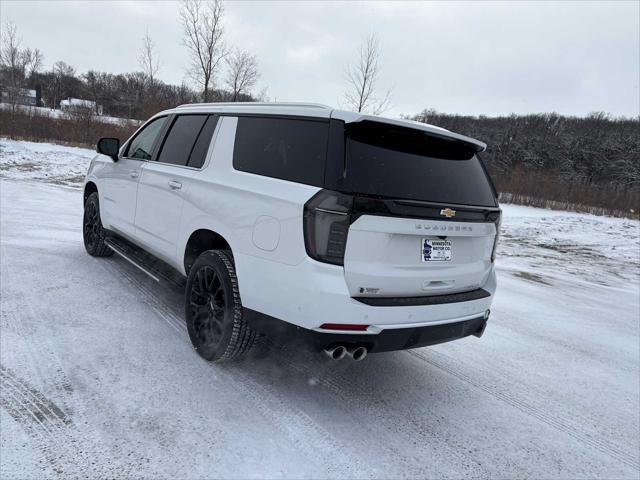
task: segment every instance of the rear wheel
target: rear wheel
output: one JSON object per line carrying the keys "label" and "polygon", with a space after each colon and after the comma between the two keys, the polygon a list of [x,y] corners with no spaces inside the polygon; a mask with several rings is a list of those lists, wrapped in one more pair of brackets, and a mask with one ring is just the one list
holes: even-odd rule
{"label": "rear wheel", "polygon": [[256,335],[246,324],[243,318],[237,279],[231,254],[223,250],[210,250],[201,254],[190,269],[186,287],[185,304],[185,313],[188,332],[195,350],[208,361],[220,361],[233,359],[247,352],[254,343]]}
{"label": "rear wheel", "polygon": [[100,217],[99,200],[97,192],[93,192],[87,199],[85,203],[83,221],[83,238],[86,251],[91,255],[97,257],[107,257],[112,255],[113,251],[106,245],[105,241],[106,233],[102,225]]}

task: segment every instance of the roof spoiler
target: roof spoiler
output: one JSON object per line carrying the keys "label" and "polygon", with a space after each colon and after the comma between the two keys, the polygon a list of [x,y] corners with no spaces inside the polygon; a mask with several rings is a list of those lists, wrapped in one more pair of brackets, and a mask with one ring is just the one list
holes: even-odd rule
{"label": "roof spoiler", "polygon": [[367,121],[382,123],[400,127],[414,129],[423,131],[431,135],[443,138],[456,140],[471,145],[474,150],[478,153],[485,151],[487,147],[486,143],[467,136],[455,133],[443,128],[428,124],[409,120],[404,120],[381,117],[353,112],[333,110],[331,118],[342,120],[346,123],[353,123]]}

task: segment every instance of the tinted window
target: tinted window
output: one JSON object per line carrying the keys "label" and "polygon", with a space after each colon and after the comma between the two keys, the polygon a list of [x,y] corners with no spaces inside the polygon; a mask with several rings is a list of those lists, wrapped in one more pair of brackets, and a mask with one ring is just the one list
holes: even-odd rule
{"label": "tinted window", "polygon": [[153,146],[156,139],[166,120],[166,116],[156,119],[144,127],[129,144],[125,156],[132,158],[137,158],[145,160],[151,160]]}
{"label": "tinted window", "polygon": [[397,198],[430,201],[442,203],[484,206],[496,206],[493,190],[479,158],[475,154],[475,147],[465,142],[432,135],[413,129],[394,127],[373,122],[360,122],[347,127],[347,173],[353,192]]}
{"label": "tinted window", "polygon": [[196,168],[201,168],[204,163],[217,121],[217,117],[213,116],[209,116],[202,129],[193,148],[189,159],[188,166]]}
{"label": "tinted window", "polygon": [[266,176],[317,186],[323,186],[328,134],[328,122],[277,118],[239,117],[234,147],[233,164],[235,169]]}
{"label": "tinted window", "polygon": [[192,149],[199,134],[207,119],[207,115],[183,115],[177,117],[173,123],[160,152],[158,159],[159,162],[180,165],[187,165]]}

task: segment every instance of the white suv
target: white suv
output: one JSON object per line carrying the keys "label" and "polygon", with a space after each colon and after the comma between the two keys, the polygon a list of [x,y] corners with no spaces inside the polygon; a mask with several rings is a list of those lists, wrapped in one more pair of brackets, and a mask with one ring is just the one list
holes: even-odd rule
{"label": "white suv", "polygon": [[121,146],[117,139],[102,138],[87,175],[84,190],[84,241],[89,254],[102,257],[117,252],[158,280],[172,273],[185,284],[185,314],[189,335],[197,352],[207,360],[231,359],[248,350],[260,333],[282,342],[305,342],[339,360],[347,354],[359,361],[368,353],[413,348],[483,333],[496,285],[494,262],[501,213],[494,188],[478,154],[487,147],[482,142],[430,125],[342,111],[315,104],[232,104],[188,104],[155,115]]}

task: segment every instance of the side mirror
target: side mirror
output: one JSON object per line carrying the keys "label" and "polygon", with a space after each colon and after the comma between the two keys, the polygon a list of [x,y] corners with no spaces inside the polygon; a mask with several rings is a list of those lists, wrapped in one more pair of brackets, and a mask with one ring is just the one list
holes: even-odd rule
{"label": "side mirror", "polygon": [[102,138],[98,141],[97,146],[97,152],[104,155],[110,156],[114,162],[118,162],[118,154],[120,147],[120,143],[119,139],[115,138],[110,138]]}

